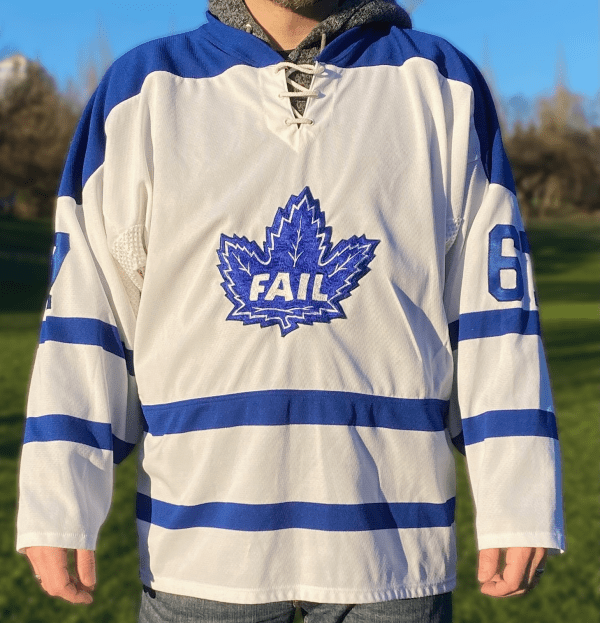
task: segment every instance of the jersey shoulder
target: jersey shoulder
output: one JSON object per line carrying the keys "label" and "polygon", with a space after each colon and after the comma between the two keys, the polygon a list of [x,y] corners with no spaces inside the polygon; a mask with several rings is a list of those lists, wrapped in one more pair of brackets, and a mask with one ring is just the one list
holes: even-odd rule
{"label": "jersey shoulder", "polygon": [[420,59],[431,63],[445,79],[461,81],[479,90],[484,81],[475,64],[462,52],[444,38],[414,29],[407,29],[387,24],[372,24],[349,31],[335,39],[329,47],[320,55],[319,60],[345,68],[387,66],[398,67]]}
{"label": "jersey shoulder", "polygon": [[207,43],[201,27],[196,30],[155,39],[139,45],[118,58],[109,68],[99,84],[96,95],[103,103],[105,118],[112,109],[120,103],[140,93],[148,76],[155,72],[166,72],[179,77],[201,78],[211,74],[211,63],[205,50]]}

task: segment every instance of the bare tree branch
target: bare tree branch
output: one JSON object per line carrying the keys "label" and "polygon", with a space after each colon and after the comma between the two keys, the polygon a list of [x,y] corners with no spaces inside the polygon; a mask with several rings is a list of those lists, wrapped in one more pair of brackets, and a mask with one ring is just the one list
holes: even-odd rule
{"label": "bare tree branch", "polygon": [[413,12],[422,4],[423,0],[406,0],[401,2],[402,5],[409,14]]}

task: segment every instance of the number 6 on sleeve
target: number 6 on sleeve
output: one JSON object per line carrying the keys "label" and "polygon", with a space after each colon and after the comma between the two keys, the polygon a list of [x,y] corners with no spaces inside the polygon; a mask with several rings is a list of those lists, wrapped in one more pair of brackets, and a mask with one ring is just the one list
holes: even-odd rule
{"label": "number 6 on sleeve", "polygon": [[[503,302],[522,300],[524,295],[524,275],[519,252],[529,252],[529,246],[524,232],[519,232],[513,225],[505,224],[498,224],[490,231],[489,238],[488,267],[488,290],[496,300]],[[515,287],[506,288],[501,285],[501,274],[502,270],[515,272]],[[502,254],[503,240],[512,239],[516,254],[507,256]]]}

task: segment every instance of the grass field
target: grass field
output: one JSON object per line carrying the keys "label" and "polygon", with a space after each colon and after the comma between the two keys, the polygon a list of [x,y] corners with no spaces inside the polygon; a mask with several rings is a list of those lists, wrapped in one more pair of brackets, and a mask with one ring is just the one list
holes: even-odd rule
{"label": "grass field", "polygon": [[[599,531],[598,429],[600,373],[600,324],[598,320],[600,249],[600,224],[548,223],[528,226],[542,308],[543,333],[551,370],[563,456],[565,504],[568,539],[568,553],[550,560],[542,584],[528,596],[496,601],[478,594],[471,502],[462,459],[458,460],[458,495],[457,520],[459,547],[459,586],[455,593],[455,623],[540,623],[597,621],[599,609]],[[88,608],[71,606],[45,597],[36,585],[25,559],[14,552],[14,521],[16,497],[16,476],[22,428],[25,393],[35,346],[47,275],[47,259],[51,236],[47,224],[0,220],[0,620],[7,623],[135,623],[140,589],[137,573],[134,520],[135,458],[131,456],[117,469],[113,508],[100,536],[98,555],[98,586],[95,603]]]}

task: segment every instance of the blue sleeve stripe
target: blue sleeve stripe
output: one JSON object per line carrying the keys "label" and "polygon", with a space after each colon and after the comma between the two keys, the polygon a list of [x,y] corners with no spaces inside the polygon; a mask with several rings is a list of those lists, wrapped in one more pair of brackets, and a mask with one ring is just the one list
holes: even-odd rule
{"label": "blue sleeve stripe", "polygon": [[499,437],[532,436],[558,439],[555,416],[552,412],[534,409],[525,409],[521,410],[505,410],[491,411],[470,418],[466,418],[462,421],[465,444],[470,445],[486,440],[484,439]]}
{"label": "blue sleeve stripe", "polygon": [[508,309],[469,313],[460,315],[459,320],[449,324],[449,332],[450,340],[453,350],[457,348],[458,342],[467,340],[501,336],[509,334],[532,335],[541,335],[539,311],[525,310],[518,308]]}
{"label": "blue sleeve stripe", "polygon": [[298,390],[275,390],[243,393],[190,400],[158,405],[146,405],[142,407],[145,420],[145,430],[154,436],[242,426],[268,426],[301,424],[375,427],[408,430],[435,432],[444,430],[444,422],[448,408],[448,401],[432,399],[402,399],[342,392]]}
{"label": "blue sleeve stripe", "polygon": [[24,443],[34,442],[61,441],[68,441],[78,443],[99,449],[112,450],[112,433],[110,424],[90,421],[75,417],[66,415],[53,414],[36,417],[27,417],[25,425]]}
{"label": "blue sleeve stripe", "polygon": [[48,316],[41,324],[40,343],[51,341],[72,344],[93,345],[124,359],[129,373],[133,376],[133,355],[132,351],[125,349],[120,337],[117,327],[96,319],[90,318],[62,317]]}
{"label": "blue sleeve stripe", "polygon": [[59,414],[52,414],[43,416],[26,418],[23,444],[34,442],[67,441],[77,443],[101,450],[109,450],[113,452],[113,461],[118,464],[131,453],[135,445],[121,440],[112,434],[112,429],[109,423],[94,422],[71,416]]}
{"label": "blue sleeve stripe", "polygon": [[213,502],[191,506],[176,505],[153,499],[138,492],[137,501],[137,519],[172,530],[192,528],[214,528],[253,532],[278,530],[294,528],[335,532],[345,532],[440,527],[450,527],[454,521],[455,497],[441,504],[423,503],[400,503],[328,504],[305,502],[285,502],[273,504],[248,504]]}

